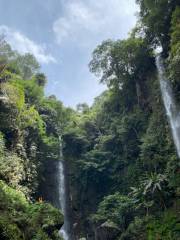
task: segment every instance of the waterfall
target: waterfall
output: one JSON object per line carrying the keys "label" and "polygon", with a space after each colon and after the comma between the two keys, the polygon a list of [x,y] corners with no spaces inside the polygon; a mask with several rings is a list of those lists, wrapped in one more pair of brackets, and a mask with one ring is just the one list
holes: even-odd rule
{"label": "waterfall", "polygon": [[177,151],[178,157],[180,157],[180,114],[178,110],[174,99],[172,90],[171,85],[167,78],[166,79],[164,67],[160,56],[157,56],[156,58],[156,62],[160,84],[161,91],[164,104],[168,118],[170,123],[172,134],[175,146]]}
{"label": "waterfall", "polygon": [[59,139],[59,157],[58,170],[59,194],[59,204],[61,208],[62,212],[64,216],[64,224],[60,231],[60,235],[62,236],[64,240],[71,240],[69,236],[70,236],[69,231],[69,224],[67,204],[68,201],[67,194],[65,174],[65,165],[63,157],[62,148],[62,140],[60,136]]}

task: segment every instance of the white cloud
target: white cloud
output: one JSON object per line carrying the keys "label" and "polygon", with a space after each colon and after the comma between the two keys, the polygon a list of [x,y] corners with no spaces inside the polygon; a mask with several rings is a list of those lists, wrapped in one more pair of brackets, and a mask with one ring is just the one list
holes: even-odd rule
{"label": "white cloud", "polygon": [[33,54],[40,63],[48,64],[49,63],[54,63],[56,62],[55,58],[51,55],[46,53],[46,47],[38,44],[31,40],[20,32],[12,29],[4,25],[1,25],[0,28],[0,34],[1,34],[5,35],[5,37],[8,43],[11,45],[12,49],[16,50],[22,54],[29,53]]}
{"label": "white cloud", "polygon": [[137,10],[137,6],[134,0],[87,0],[89,1],[81,0],[67,0],[64,4],[63,16],[56,20],[53,25],[53,30],[55,34],[57,42],[60,44],[64,41],[69,39],[75,41],[73,40],[77,40],[83,44],[83,41],[91,41],[96,38],[96,39],[113,38],[111,37],[120,38],[125,38],[130,28],[135,25],[136,19],[134,15]]}

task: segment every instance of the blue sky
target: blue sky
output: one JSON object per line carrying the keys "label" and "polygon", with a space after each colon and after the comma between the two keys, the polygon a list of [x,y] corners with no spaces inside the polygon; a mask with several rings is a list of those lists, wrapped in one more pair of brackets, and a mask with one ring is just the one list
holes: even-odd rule
{"label": "blue sky", "polygon": [[122,39],[127,37],[129,31],[135,26],[136,20],[135,14],[138,10],[134,0],[27,0],[0,0],[0,33],[6,34],[6,38],[10,45],[15,49],[22,53],[30,52],[34,54],[42,67],[42,71],[48,76],[48,84],[46,87],[46,95],[54,94],[67,106],[75,107],[79,103],[85,102],[92,104],[94,97],[98,96],[106,87],[98,83],[98,79],[88,71],[88,64],[91,59],[91,54],[95,47],[104,40],[109,39]]}

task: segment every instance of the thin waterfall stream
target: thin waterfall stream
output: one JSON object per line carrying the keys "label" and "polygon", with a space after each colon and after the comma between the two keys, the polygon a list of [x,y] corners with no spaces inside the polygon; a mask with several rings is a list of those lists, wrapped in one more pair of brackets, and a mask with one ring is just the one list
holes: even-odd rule
{"label": "thin waterfall stream", "polygon": [[66,185],[65,172],[65,163],[63,158],[62,145],[62,139],[63,138],[59,137],[59,161],[58,166],[59,190],[59,201],[62,212],[64,216],[64,224],[60,231],[60,235],[62,236],[64,240],[71,240],[70,237],[69,230],[70,224],[69,224],[67,203],[68,201]]}
{"label": "thin waterfall stream", "polygon": [[171,85],[165,75],[165,71],[162,60],[160,56],[157,56],[156,59],[156,65],[157,67],[160,84],[161,91],[164,104],[168,118],[170,123],[172,134],[175,146],[177,151],[178,157],[180,157],[180,113],[178,110],[176,103],[174,99],[172,90]]}

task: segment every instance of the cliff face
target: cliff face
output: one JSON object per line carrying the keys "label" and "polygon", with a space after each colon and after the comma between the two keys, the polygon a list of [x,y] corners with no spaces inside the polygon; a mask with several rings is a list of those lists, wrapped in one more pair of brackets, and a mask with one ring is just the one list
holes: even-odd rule
{"label": "cliff face", "polygon": [[[74,231],[77,239],[83,236],[89,239],[117,239],[128,227],[132,223],[135,216],[143,213],[143,207],[139,213],[133,209],[133,200],[128,198],[131,188],[138,185],[145,172],[154,171],[154,169],[165,170],[169,157],[176,154],[171,137],[169,128],[166,120],[160,93],[159,83],[155,73],[150,77],[147,76],[146,87],[148,93],[145,99],[147,105],[142,107],[139,103],[126,113],[114,109],[113,104],[118,104],[114,100],[108,98],[101,109],[92,118],[87,116],[92,112],[85,115],[79,126],[64,135],[64,139],[65,145],[64,150],[64,154],[68,163],[71,203],[73,215]],[[124,195],[128,197],[124,200],[128,205],[122,210],[120,205],[124,205],[120,195]],[[117,197],[113,197],[116,192],[120,193]],[[107,106],[109,110],[104,110]],[[93,107],[90,111],[94,112]],[[157,205],[152,208],[158,207],[158,202]],[[113,96],[117,100],[117,96]],[[164,162],[161,162],[162,157]],[[111,197],[108,201],[108,196]]]}
{"label": "cliff face", "polygon": [[[178,235],[176,229],[179,217],[172,205],[178,204],[178,194],[177,189],[179,180],[177,174],[178,170],[176,150],[173,141],[170,128],[161,97],[159,81],[157,75],[156,68],[151,74],[146,76],[146,80],[144,88],[146,92],[142,101],[147,103],[142,105],[139,101],[131,103],[129,110],[124,111],[118,106],[121,96],[121,92],[109,90],[105,93],[106,97],[102,96],[103,102],[96,103],[88,112],[83,114],[79,122],[76,122],[76,127],[69,127],[63,138],[65,144],[64,149],[64,155],[68,165],[68,173],[70,189],[70,199],[72,211],[73,230],[77,240],[84,236],[87,239],[105,240],[106,239],[148,239],[150,235],[156,236],[156,222],[161,229],[163,224],[167,224],[166,234],[171,234],[175,240]],[[174,225],[173,229],[169,225],[173,218]],[[166,217],[162,224],[160,223],[164,216]]]}
{"label": "cliff face", "polygon": [[40,196],[48,202],[52,204],[56,207],[59,208],[60,208],[59,198],[58,185],[59,187],[58,176],[59,173],[58,168],[58,164],[59,160],[57,160],[47,159],[49,160],[45,160],[43,164],[43,180],[42,177],[38,188],[38,192],[39,196]]}
{"label": "cliff face", "polygon": [[179,237],[176,229],[179,217],[177,211],[179,192],[178,188],[179,182],[178,174],[179,170],[178,158],[174,144],[169,120],[165,112],[155,59],[155,50],[158,45],[162,45],[162,56],[165,69],[164,76],[171,81],[173,89],[173,95],[177,97],[179,90],[176,74],[178,72],[177,65],[179,66],[178,39],[174,36],[179,36],[179,27],[177,27],[177,19],[179,22],[179,12],[178,1],[137,1],[140,5],[140,24],[133,30],[129,39],[113,41],[109,40],[105,41],[94,50],[90,64],[90,70],[96,74],[101,73],[100,78],[101,83],[107,84],[108,90],[96,98],[92,108],[82,105],[80,111],[74,115],[64,133],[63,139],[65,144],[64,153],[68,162],[71,199],[75,234],[77,238],[84,237],[88,239],[155,239],[167,239],[169,234],[173,240]]}

